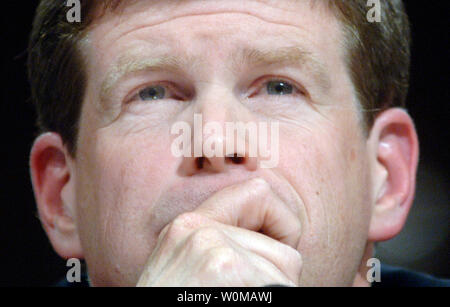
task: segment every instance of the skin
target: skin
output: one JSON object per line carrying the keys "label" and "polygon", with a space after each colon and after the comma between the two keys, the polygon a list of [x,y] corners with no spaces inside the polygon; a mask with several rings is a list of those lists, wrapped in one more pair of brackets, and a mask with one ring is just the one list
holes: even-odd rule
{"label": "skin", "polygon": [[[270,284],[309,286],[366,286],[367,259],[372,256],[374,242],[390,239],[403,228],[413,197],[418,153],[417,138],[412,120],[402,109],[390,109],[379,115],[367,136],[364,130],[356,96],[346,66],[341,27],[334,15],[321,5],[313,6],[307,1],[251,1],[226,1],[140,1],[124,8],[120,14],[107,13],[91,28],[84,51],[88,69],[88,84],[81,115],[76,157],[70,156],[58,133],[47,133],[37,138],[31,153],[31,167],[34,190],[42,223],[56,251],[64,258],[77,257],[86,259],[92,286],[228,286],[259,286]],[[177,120],[193,123],[194,113],[201,113],[205,122],[241,122],[279,121],[280,164],[272,169],[260,169],[258,158],[248,158],[237,164],[229,159],[216,157],[205,160],[204,168],[198,169],[193,158],[175,158],[169,149],[175,136],[170,134],[170,128]],[[309,65],[279,62],[266,65],[243,61],[233,66],[233,56],[245,49],[274,49],[299,45],[315,57],[326,72],[330,84],[324,87]],[[102,98],[102,89],[116,62],[131,49],[135,58],[155,58],[168,54],[183,63],[178,68],[143,71],[120,78]],[[141,101],[135,94],[147,85],[167,85],[168,98],[156,101]],[[267,94],[265,85],[272,79],[283,79],[300,89],[291,95],[277,96]],[[223,141],[224,136],[212,134],[213,138]]]}

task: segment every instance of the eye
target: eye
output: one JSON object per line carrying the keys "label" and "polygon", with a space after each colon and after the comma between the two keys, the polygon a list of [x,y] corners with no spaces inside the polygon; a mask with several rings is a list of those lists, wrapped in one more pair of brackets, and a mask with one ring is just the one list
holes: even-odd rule
{"label": "eye", "polygon": [[138,95],[141,100],[146,101],[150,101],[164,99],[166,96],[166,89],[162,86],[149,86],[140,91],[139,91]]}
{"label": "eye", "polygon": [[275,97],[280,96],[293,97],[304,97],[309,95],[304,88],[296,82],[292,82],[278,77],[272,77],[270,78],[264,77],[257,80],[252,87],[251,93],[247,98],[256,98],[256,96],[261,95],[265,96],[266,95]]}
{"label": "eye", "polygon": [[270,95],[289,95],[293,93],[294,91],[294,87],[290,83],[280,80],[273,80],[275,81],[271,81],[267,82],[266,87],[267,93]]}
{"label": "eye", "polygon": [[127,104],[133,102],[133,101],[150,102],[162,100],[167,100],[186,101],[192,96],[189,90],[180,87],[170,82],[157,82],[159,83],[150,84],[140,88],[139,90],[135,90],[131,97],[125,100]]}

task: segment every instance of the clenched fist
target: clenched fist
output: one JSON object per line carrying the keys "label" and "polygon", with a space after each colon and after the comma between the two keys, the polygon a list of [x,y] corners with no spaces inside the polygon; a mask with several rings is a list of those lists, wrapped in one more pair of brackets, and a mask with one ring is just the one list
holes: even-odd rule
{"label": "clenched fist", "polygon": [[300,237],[301,227],[300,222],[290,209],[275,195],[268,183],[261,179],[253,179],[245,183],[228,187],[216,193],[193,211],[179,215],[161,231],[157,244],[150,257],[136,286],[261,286],[274,284],[297,286],[302,267],[302,258],[297,249]]}

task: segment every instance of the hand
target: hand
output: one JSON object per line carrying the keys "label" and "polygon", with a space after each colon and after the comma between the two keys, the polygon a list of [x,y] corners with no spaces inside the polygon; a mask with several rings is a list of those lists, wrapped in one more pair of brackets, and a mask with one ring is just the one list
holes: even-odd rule
{"label": "hand", "polygon": [[275,195],[268,183],[261,179],[254,179],[245,183],[228,187],[216,193],[192,212],[181,214],[161,231],[157,244],[148,261],[136,286],[261,286],[274,284],[297,286],[302,266],[301,254],[296,250],[299,241],[301,228],[300,222],[290,209]]}

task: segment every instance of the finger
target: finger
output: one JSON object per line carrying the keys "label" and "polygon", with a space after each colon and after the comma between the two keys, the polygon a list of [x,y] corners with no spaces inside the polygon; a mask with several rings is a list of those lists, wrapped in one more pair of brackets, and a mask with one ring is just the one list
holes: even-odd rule
{"label": "finger", "polygon": [[300,276],[303,264],[301,254],[295,249],[289,246],[262,234],[242,228],[238,228],[233,226],[224,225],[220,228],[228,238],[236,244],[245,249],[264,258],[271,263],[294,284],[297,284]]}
{"label": "finger", "polygon": [[215,194],[193,211],[193,213],[199,214],[224,224],[261,232],[274,239],[289,245],[296,249],[300,238],[301,230],[300,220],[295,215],[279,198],[272,190],[269,184],[264,180],[257,178],[238,185],[231,186],[220,191]]}
{"label": "finger", "polygon": [[[240,244],[231,238],[229,238],[229,245],[235,253],[239,255],[239,260],[233,266],[233,271],[238,277],[238,279],[242,281],[245,286],[263,286],[269,284],[282,284],[288,286],[298,286],[298,276],[294,276],[294,274],[288,274],[284,271],[272,261],[273,257],[269,257],[269,260],[266,256],[268,255],[262,255],[261,249],[252,244],[252,248],[244,247]],[[274,240],[260,234],[252,232],[254,234],[264,237],[268,240]],[[250,233],[251,231],[240,228],[238,231],[245,231]],[[269,251],[265,251],[269,254],[274,254]],[[229,274],[221,274],[222,276]],[[277,243],[281,245],[283,243]]]}

